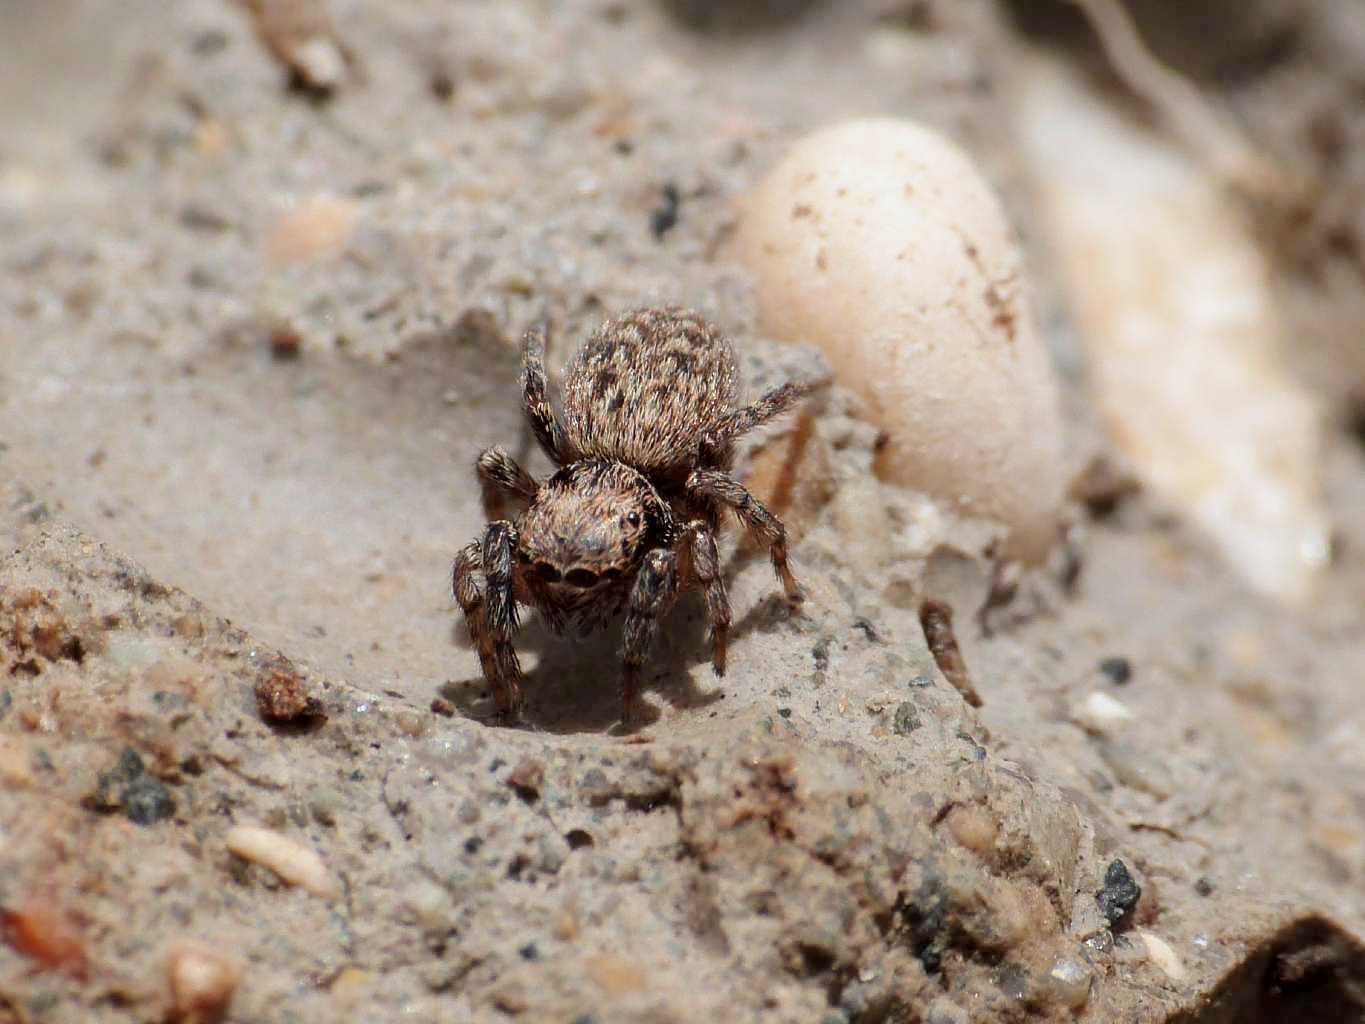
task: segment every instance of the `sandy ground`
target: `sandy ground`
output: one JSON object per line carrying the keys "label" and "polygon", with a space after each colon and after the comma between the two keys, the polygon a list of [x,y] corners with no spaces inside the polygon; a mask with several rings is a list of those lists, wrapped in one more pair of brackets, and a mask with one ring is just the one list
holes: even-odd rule
{"label": "sandy ground", "polygon": [[[756,336],[749,281],[722,256],[734,197],[804,130],[855,113],[911,114],[947,130],[977,155],[1031,243],[1035,228],[1003,126],[1012,25],[990,4],[910,4],[890,22],[865,4],[778,4],[747,20],[700,3],[336,3],[343,80],[330,100],[291,90],[240,6],[210,1],[0,7],[0,917],[0,1021],[198,1020],[169,978],[195,941],[240,973],[225,1020],[824,1021],[1353,1021],[1365,1006],[1365,462],[1340,381],[1326,473],[1340,551],[1314,607],[1293,614],[1251,597],[1201,538],[1144,493],[1079,523],[1079,581],[1068,587],[1060,556],[983,626],[974,615],[989,589],[988,532],[935,515],[922,497],[880,484],[869,470],[875,435],[837,387],[815,411],[790,519],[807,606],[788,613],[765,561],[726,542],[736,627],[727,677],[710,675],[699,604],[680,605],[648,670],[646,727],[618,735],[616,635],[576,647],[530,622],[521,636],[530,705],[523,728],[499,728],[448,589],[450,558],[483,524],[471,463],[486,444],[528,445],[517,401],[515,338],[542,314],[554,325],[553,368],[605,314],[644,303],[686,302],[733,332],[752,389],[825,371],[816,353]],[[934,663],[916,615],[923,593],[949,601],[983,707],[971,709]],[[1065,390],[1074,462],[1105,446],[1094,430],[1065,310],[1040,281]],[[242,825],[262,825],[321,858],[322,881],[240,855]],[[262,718],[260,688],[296,695],[307,713],[285,725]],[[1333,360],[1325,341],[1303,353],[1310,378]],[[1334,270],[1319,297],[1347,293]]]}

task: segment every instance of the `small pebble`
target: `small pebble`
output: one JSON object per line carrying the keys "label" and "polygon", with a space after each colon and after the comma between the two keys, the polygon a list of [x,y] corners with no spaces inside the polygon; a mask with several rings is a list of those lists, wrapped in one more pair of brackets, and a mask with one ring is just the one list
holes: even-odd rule
{"label": "small pebble", "polygon": [[242,972],[238,965],[213,949],[199,943],[186,941],[177,944],[171,949],[168,959],[168,976],[173,1008],[172,1019],[186,1023],[215,1020],[224,1014],[240,981]]}
{"label": "small pebble", "polygon": [[326,254],[339,251],[349,239],[358,219],[359,207],[352,199],[318,196],[304,202],[279,218],[272,230],[267,243],[268,259],[275,264],[307,261]]}
{"label": "small pebble", "polygon": [[897,706],[894,714],[893,725],[893,731],[898,735],[908,735],[922,725],[921,721],[915,706],[909,702],[903,702]]}
{"label": "small pebble", "polygon": [[166,786],[154,777],[144,774],[130,782],[122,792],[121,799],[124,814],[130,821],[142,826],[148,826],[172,816],[176,809],[176,803]]}
{"label": "small pebble", "polygon": [[277,724],[295,722],[302,719],[318,717],[321,713],[321,704],[309,694],[304,680],[290,666],[280,665],[270,669],[256,682],[255,695],[258,711],[264,720]]}
{"label": "small pebble", "polygon": [[1115,685],[1124,685],[1130,681],[1132,674],[1131,662],[1125,657],[1110,657],[1102,660],[1099,666],[1101,672],[1108,677],[1109,681]]}
{"label": "small pebble", "polygon": [[998,823],[992,813],[987,809],[978,805],[957,805],[951,809],[945,819],[945,823],[950,832],[961,846],[979,855],[993,849],[999,830]]}
{"label": "small pebble", "polygon": [[228,850],[242,859],[263,865],[271,870],[288,884],[296,885],[317,896],[330,899],[340,894],[338,884],[316,852],[270,829],[248,825],[238,825],[230,829],[225,840]]}
{"label": "small pebble", "polygon": [[1142,889],[1133,878],[1122,860],[1116,859],[1107,866],[1103,887],[1096,895],[1096,900],[1101,913],[1111,927],[1116,929],[1131,913],[1141,895]]}
{"label": "small pebble", "polygon": [[1137,934],[1146,948],[1149,959],[1172,981],[1179,983],[1186,979],[1186,971],[1182,962],[1172,947],[1164,940],[1152,933],[1144,930],[1138,930]]}
{"label": "small pebble", "polygon": [[1055,960],[1047,978],[1047,985],[1057,1003],[1069,1009],[1078,1009],[1085,1005],[1089,997],[1092,980],[1092,973],[1089,967],[1080,960],[1072,957],[1060,957]]}
{"label": "small pebble", "polygon": [[611,996],[621,996],[644,990],[647,985],[646,973],[636,961],[612,954],[599,954],[588,959],[586,966],[588,976],[606,993]]}
{"label": "small pebble", "polygon": [[1113,697],[1101,691],[1092,691],[1081,703],[1077,711],[1076,717],[1079,723],[1087,728],[1099,733],[1104,733],[1112,729],[1116,724],[1132,720],[1135,716],[1128,707]]}

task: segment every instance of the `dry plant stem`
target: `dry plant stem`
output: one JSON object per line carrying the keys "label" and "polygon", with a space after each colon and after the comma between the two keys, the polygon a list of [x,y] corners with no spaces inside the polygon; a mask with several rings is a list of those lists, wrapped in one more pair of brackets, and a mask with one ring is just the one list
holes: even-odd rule
{"label": "dry plant stem", "polygon": [[1286,201],[1293,190],[1284,170],[1258,152],[1229,116],[1218,111],[1192,83],[1157,59],[1145,45],[1129,12],[1119,0],[1071,0],[1082,12],[1094,30],[1115,72],[1134,93],[1157,110],[1170,124],[1176,134],[1210,166],[1219,179],[1255,197],[1270,200]]}
{"label": "dry plant stem", "polygon": [[973,684],[956,639],[952,620],[953,616],[952,609],[945,603],[931,599],[923,602],[920,609],[920,619],[928,646],[940,670],[971,707],[981,707],[983,703]]}

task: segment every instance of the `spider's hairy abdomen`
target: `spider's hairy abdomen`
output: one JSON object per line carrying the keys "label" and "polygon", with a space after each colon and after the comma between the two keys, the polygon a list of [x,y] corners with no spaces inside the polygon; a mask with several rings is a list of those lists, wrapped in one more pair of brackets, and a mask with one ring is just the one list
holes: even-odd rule
{"label": "spider's hairy abdomen", "polygon": [[727,338],[693,311],[673,307],[662,309],[640,309],[605,322],[582,346],[567,366],[564,384],[565,439],[580,456],[620,461],[652,477],[695,461],[700,436],[717,425],[734,407],[740,378],[735,353]]}

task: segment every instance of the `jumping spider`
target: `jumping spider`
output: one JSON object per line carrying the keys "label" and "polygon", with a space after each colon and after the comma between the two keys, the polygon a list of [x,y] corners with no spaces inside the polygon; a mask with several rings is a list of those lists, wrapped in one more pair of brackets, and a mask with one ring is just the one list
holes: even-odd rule
{"label": "jumping spider", "polygon": [[513,644],[519,603],[535,607],[555,632],[572,625],[586,634],[625,610],[621,714],[628,725],[639,692],[641,667],[662,618],[680,593],[703,590],[715,674],[723,676],[731,615],[715,543],[723,508],[733,510],[746,527],[768,543],[772,564],[791,604],[802,596],[788,565],[784,525],[730,475],[736,438],[790,408],[816,388],[816,384],[786,383],[743,408],[736,403],[740,375],[733,347],[723,334],[694,312],[679,308],[648,308],[605,322],[583,345],[567,367],[560,415],[547,399],[543,330],[534,329],[525,336],[521,381],[524,408],[538,442],[559,470],[538,483],[500,447],[485,449],[476,460],[484,507],[490,519],[481,538],[465,546],[453,560],[453,586],[502,718],[513,721],[522,710],[522,673]]}

